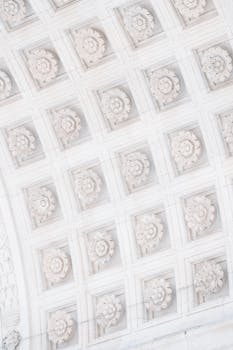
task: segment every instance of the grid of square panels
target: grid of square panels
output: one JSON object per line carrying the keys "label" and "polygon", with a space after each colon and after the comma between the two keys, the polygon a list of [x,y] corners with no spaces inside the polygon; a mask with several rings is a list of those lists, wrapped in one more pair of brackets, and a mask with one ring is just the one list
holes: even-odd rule
{"label": "grid of square panels", "polygon": [[[150,338],[156,334],[171,334],[174,321],[182,331],[182,321],[188,314],[190,327],[197,317],[201,318],[211,307],[220,308],[232,301],[231,261],[232,241],[232,139],[232,28],[224,3],[217,1],[199,1],[197,6],[185,6],[182,1],[174,0],[109,1],[99,0],[94,7],[92,1],[45,1],[40,4],[32,0],[25,8],[22,1],[17,4],[21,10],[19,18],[4,17],[1,40],[3,49],[2,68],[3,93],[0,97],[2,103],[1,136],[3,169],[19,231],[19,236],[24,254],[26,274],[33,277],[28,282],[33,313],[32,326],[32,345],[48,349],[82,347],[115,344],[120,337],[127,338],[136,332]],[[65,326],[61,330],[53,326],[59,323]]]}

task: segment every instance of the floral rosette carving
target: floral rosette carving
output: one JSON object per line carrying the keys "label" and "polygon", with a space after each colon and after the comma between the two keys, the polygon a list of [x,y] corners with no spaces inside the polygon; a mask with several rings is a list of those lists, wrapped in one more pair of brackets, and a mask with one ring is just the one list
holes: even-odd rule
{"label": "floral rosette carving", "polygon": [[150,87],[153,95],[160,105],[166,105],[174,101],[178,96],[180,92],[181,87],[180,86],[180,81],[176,74],[173,70],[165,68],[162,68],[151,73],[150,76]]}
{"label": "floral rosette carving", "polygon": [[87,169],[76,173],[75,176],[74,183],[75,181],[75,191],[77,195],[80,200],[83,207],[85,208],[97,202],[98,199],[100,195],[103,185],[103,183],[101,177],[95,171],[91,169]]}
{"label": "floral rosette carving", "polygon": [[123,311],[123,306],[120,300],[120,298],[112,294],[108,295],[105,295],[99,298],[99,299],[96,306],[96,321],[99,326],[103,329],[107,329],[118,324],[122,315]]}
{"label": "floral rosette carving", "polygon": [[200,139],[196,136],[195,132],[183,130],[176,134],[171,137],[171,143],[172,155],[175,162],[179,171],[182,172],[193,167],[197,163],[200,158],[202,152]]}
{"label": "floral rosette carving", "polygon": [[55,110],[53,114],[54,116],[53,121],[54,129],[58,138],[61,139],[62,143],[66,146],[70,145],[70,143],[74,140],[79,138],[81,127],[82,129],[81,123],[81,119],[76,111],[71,108],[63,108],[61,109],[56,111]]}
{"label": "floral rosette carving", "polygon": [[29,191],[29,206],[31,214],[37,224],[41,224],[49,220],[53,215],[55,211],[57,206],[57,202],[55,196],[52,191],[48,188],[46,186],[35,189]]}
{"label": "floral rosette carving", "polygon": [[188,22],[189,21],[198,19],[201,15],[205,13],[207,4],[207,1],[205,0],[174,0],[174,5],[184,19],[184,20]]}
{"label": "floral rosette carving", "polygon": [[163,278],[156,278],[148,282],[145,288],[145,306],[148,311],[157,312],[167,309],[170,304],[172,300],[172,293],[173,293],[171,285],[169,281]]}
{"label": "floral rosette carving", "polygon": [[5,72],[1,70],[0,71],[0,101],[1,101],[7,98],[11,95],[12,89],[12,81],[9,75]]}
{"label": "floral rosette carving", "polygon": [[125,179],[130,189],[134,189],[146,183],[148,179],[150,172],[150,162],[146,154],[141,152],[133,152],[131,153],[123,156],[122,165],[122,172]]}
{"label": "floral rosette carving", "polygon": [[70,340],[73,334],[74,328],[74,321],[70,314],[69,313],[65,311],[60,310],[55,312],[50,316],[50,317],[48,321],[48,331],[47,329],[49,339],[52,343],[57,344],[57,345],[62,344]]}
{"label": "floral rosette carving", "polygon": [[10,23],[17,23],[21,21],[25,18],[26,14],[26,10],[25,1],[23,0],[0,0],[0,16],[1,16],[3,20],[7,21]]}
{"label": "floral rosette carving", "polygon": [[102,110],[107,119],[109,120],[111,124],[116,125],[117,125],[129,119],[129,116],[132,109],[132,103],[130,98],[127,93],[120,88],[112,88],[107,91],[103,92],[101,98],[101,104]]}
{"label": "floral rosette carving", "polygon": [[57,77],[59,69],[59,60],[57,56],[52,52],[50,50],[44,49],[38,49],[40,48],[32,50],[31,51],[28,55],[28,66],[33,78],[39,82],[39,84],[43,85],[47,85]]}
{"label": "floral rosette carving", "polygon": [[211,261],[205,261],[201,263],[196,266],[196,271],[194,277],[194,283],[195,291],[203,296],[206,296],[217,293],[223,288],[224,284],[224,271],[221,265],[220,264],[210,260]]}
{"label": "floral rosette carving", "polygon": [[99,62],[104,56],[106,52],[107,48],[107,40],[104,34],[99,30],[90,27],[88,28],[83,28],[75,32],[74,36],[75,44],[76,49],[81,59],[88,65],[90,65]]}
{"label": "floral rosette carving", "polygon": [[225,81],[229,79],[232,73],[233,67],[232,62],[232,58],[226,49],[224,49],[219,46],[215,46],[217,47],[212,47],[203,51],[200,55],[202,71],[204,72],[208,80],[211,84],[216,85]]}
{"label": "floral rosette carving", "polygon": [[191,231],[193,234],[200,235],[204,234],[204,232],[212,226],[216,218],[216,209],[214,205],[210,199],[203,195],[199,195],[201,196],[195,196],[191,198],[188,199],[186,204],[185,211],[185,219],[188,227]]}
{"label": "floral rosette carving", "polygon": [[109,232],[105,231],[98,231],[91,237],[89,242],[88,243],[88,255],[94,266],[94,270],[97,271],[111,260],[115,252],[115,242],[112,236]]}
{"label": "floral rosette carving", "polygon": [[138,44],[153,36],[154,32],[155,22],[154,17],[150,11],[144,7],[138,6],[133,6],[129,8],[124,12],[124,14],[123,19],[125,28],[136,44]]}
{"label": "floral rosette carving", "polygon": [[10,332],[3,338],[2,342],[2,346],[3,350],[14,350],[18,349],[21,341],[21,336],[19,332],[15,330],[14,330]]}
{"label": "floral rosette carving", "polygon": [[47,280],[51,283],[58,283],[64,280],[68,275],[70,271],[71,267],[71,263],[70,256],[65,252],[61,249],[51,249],[47,251],[46,250],[43,260],[43,267],[45,276]]}
{"label": "floral rosette carving", "polygon": [[135,230],[136,240],[141,249],[144,255],[145,254],[151,254],[158,246],[164,234],[164,226],[159,216],[153,213],[149,214],[145,214],[138,217],[137,217]]}
{"label": "floral rosette carving", "polygon": [[233,113],[230,113],[222,118],[222,131],[223,137],[229,148],[231,154],[232,153],[233,155]]}
{"label": "floral rosette carving", "polygon": [[25,127],[18,127],[14,129],[13,129],[8,132],[7,143],[8,141],[8,147],[13,157],[22,160],[26,159],[28,157],[35,151],[36,147],[36,139],[32,132],[32,131]]}

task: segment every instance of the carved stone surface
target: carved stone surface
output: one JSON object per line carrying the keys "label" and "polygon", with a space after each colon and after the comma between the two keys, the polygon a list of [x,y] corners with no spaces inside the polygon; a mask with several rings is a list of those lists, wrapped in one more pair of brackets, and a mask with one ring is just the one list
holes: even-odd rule
{"label": "carved stone surface", "polygon": [[150,161],[145,153],[137,151],[136,151],[123,156],[122,163],[122,172],[126,182],[128,186],[131,190],[135,189],[145,184],[148,180],[148,179],[150,172]]}
{"label": "carved stone surface", "polygon": [[0,312],[3,316],[9,314],[17,312],[19,307],[18,290],[16,283],[15,271],[12,259],[12,254],[10,249],[9,244],[8,238],[4,228],[1,228],[0,233]]}
{"label": "carved stone surface", "polygon": [[138,244],[142,250],[143,254],[152,254],[158,246],[164,234],[164,227],[160,217],[157,215],[153,213],[149,214],[140,215],[136,220],[136,224],[135,231],[136,239]]}
{"label": "carved stone surface", "polygon": [[0,14],[3,19],[10,22],[17,23],[21,21],[25,16],[26,14],[26,10],[25,1],[23,0],[1,0],[0,3]]}
{"label": "carved stone surface", "polygon": [[123,19],[125,28],[136,44],[139,44],[152,36],[153,36],[154,32],[155,23],[153,14],[146,8],[138,5],[134,5],[127,9],[124,13]]}
{"label": "carved stone surface", "polygon": [[126,92],[122,89],[117,87],[118,88],[113,88],[104,92],[101,97],[101,107],[104,114],[111,124],[116,125],[117,125],[129,119],[130,113],[132,108],[132,104],[130,98]]}
{"label": "carved stone surface", "polygon": [[207,0],[174,0],[174,5],[186,21],[188,21],[196,19],[200,17],[206,10],[207,4]]}
{"label": "carved stone surface", "polygon": [[41,49],[37,48],[30,51],[28,55],[28,67],[31,73],[33,78],[38,81],[39,84],[43,85],[47,85],[57,77],[59,69],[59,60],[57,56],[52,51],[45,49]]}
{"label": "carved stone surface", "polygon": [[75,191],[84,209],[89,207],[91,205],[95,204],[95,202],[97,202],[99,197],[102,190],[103,183],[101,178],[97,173],[97,172],[91,169],[88,169],[75,173],[74,179],[75,187]]}
{"label": "carved stone surface", "polygon": [[94,28],[90,27],[88,28],[82,28],[75,32],[75,46],[78,53],[81,59],[89,66],[89,65],[97,63],[103,59],[107,49],[107,40],[103,32]]}
{"label": "carved stone surface", "polygon": [[210,199],[206,196],[202,195],[198,195],[190,198],[187,201],[185,209],[185,218],[187,225],[193,234],[201,235],[208,229],[212,226],[216,218],[216,209],[214,205]]}
{"label": "carved stone surface", "polygon": [[45,186],[44,186],[32,189],[29,190],[29,198],[28,196],[29,203],[29,207],[31,215],[34,219],[38,226],[39,225],[43,223],[44,223],[50,219],[54,213],[56,209],[57,205],[57,201],[55,196],[51,190],[47,187]]}
{"label": "carved stone surface", "polygon": [[21,341],[21,336],[19,332],[15,330],[14,330],[10,332],[3,338],[2,344],[3,350],[14,350],[18,349]]}
{"label": "carved stone surface", "polygon": [[158,103],[162,105],[166,105],[176,100],[180,92],[180,81],[178,77],[174,71],[170,69],[165,68],[161,68],[161,69],[155,71],[150,74],[149,78],[151,91]]}
{"label": "carved stone surface", "polygon": [[227,144],[228,147],[231,154],[233,154],[233,113],[229,113],[231,114],[225,115],[222,119],[222,134],[224,139]]}
{"label": "carved stone surface", "polygon": [[54,129],[58,138],[59,138],[65,147],[66,147],[71,144],[71,142],[79,138],[81,129],[82,128],[81,119],[77,112],[74,109],[66,107],[68,108],[63,108],[53,112],[53,123]]}
{"label": "carved stone surface", "polygon": [[44,255],[43,262],[43,268],[46,279],[51,283],[58,283],[64,280],[68,275],[71,269],[71,263],[70,256],[65,252],[61,249],[51,249],[47,251],[46,251]]}
{"label": "carved stone surface", "polygon": [[107,231],[97,231],[90,239],[88,243],[88,255],[94,266],[94,270],[97,271],[104,265],[108,263],[111,259],[115,252],[115,242],[111,234]]}
{"label": "carved stone surface", "polygon": [[145,290],[145,297],[144,295],[145,301],[145,307],[150,311],[154,312],[158,312],[164,309],[167,309],[170,304],[172,300],[172,292],[173,294],[172,288],[169,281],[165,279],[161,278],[155,278],[147,283]]}
{"label": "carved stone surface", "polygon": [[50,341],[55,344],[62,344],[70,340],[73,334],[74,328],[74,320],[73,320],[71,315],[65,311],[59,310],[58,310],[51,315],[48,321],[48,336]]}
{"label": "carved stone surface", "polygon": [[9,75],[5,71],[1,70],[0,71],[0,101],[4,100],[10,96],[12,91],[12,81]]}
{"label": "carved stone surface", "polygon": [[178,170],[182,172],[188,169],[193,168],[200,158],[202,151],[201,141],[200,140],[193,131],[182,130],[177,133],[171,137],[171,141],[172,155],[175,162]]}
{"label": "carved stone surface", "polygon": [[200,293],[201,295],[206,296],[217,293],[223,288],[225,282],[224,277],[224,271],[221,265],[220,264],[210,260],[208,262],[208,260],[201,263],[196,266],[196,271],[194,277],[194,285],[196,293]]}
{"label": "carved stone surface", "polygon": [[13,157],[14,157],[21,161],[28,158],[35,150],[36,148],[36,139],[32,131],[27,128],[23,126],[22,127],[18,127],[10,130],[8,133],[8,139],[7,137],[8,145],[9,149]]}
{"label": "carved stone surface", "polygon": [[[227,110],[231,116],[233,96],[233,2],[225,0],[5,0],[7,17],[1,16],[3,0],[0,0],[0,111],[0,176],[6,187],[0,191],[0,204],[9,241],[2,234],[2,223],[0,219],[0,327],[3,338],[11,329],[22,330],[23,339],[19,350],[118,349],[183,349],[209,348],[231,349],[233,342],[233,285],[232,281],[233,163],[229,155],[233,155],[233,117],[225,118]],[[200,271],[198,264],[210,257],[223,269],[208,267]],[[219,339],[214,332],[218,321],[224,321]],[[57,314],[48,333],[49,320],[57,310],[63,310],[65,314]],[[17,4],[24,4],[26,9],[18,16]],[[21,325],[12,324],[20,312]],[[203,285],[217,292],[209,295]],[[9,198],[10,215],[4,199]],[[199,307],[205,298],[211,303]],[[18,159],[25,159],[23,169]],[[223,88],[214,92],[215,85]],[[43,147],[44,157],[39,157]]]}
{"label": "carved stone surface", "polygon": [[99,298],[99,299],[96,306],[96,321],[99,326],[103,329],[107,329],[118,324],[122,315],[123,311],[123,306],[119,298],[113,294],[108,294],[110,295],[105,295]]}
{"label": "carved stone surface", "polygon": [[210,48],[203,51],[200,58],[201,60],[201,64],[202,70],[205,74],[209,82],[214,85],[218,85],[218,84],[228,80],[230,77],[232,73],[233,67],[232,62],[232,58],[228,51],[220,46],[216,46]]}

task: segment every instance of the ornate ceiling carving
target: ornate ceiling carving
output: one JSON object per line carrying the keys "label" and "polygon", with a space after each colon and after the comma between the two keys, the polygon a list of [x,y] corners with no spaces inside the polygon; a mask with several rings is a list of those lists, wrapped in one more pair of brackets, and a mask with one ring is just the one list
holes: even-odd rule
{"label": "ornate ceiling carving", "polygon": [[[0,176],[0,333],[2,348],[6,350],[111,349],[191,349],[202,348],[214,350],[218,333],[222,348],[230,349],[233,343],[232,331],[232,296],[233,150],[233,3],[225,0],[0,0]],[[213,340],[208,342],[210,333]]]}

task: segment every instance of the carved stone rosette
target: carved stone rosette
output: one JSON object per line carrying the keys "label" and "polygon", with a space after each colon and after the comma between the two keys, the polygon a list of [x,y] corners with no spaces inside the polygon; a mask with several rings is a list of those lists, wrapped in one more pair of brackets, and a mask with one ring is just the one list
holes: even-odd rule
{"label": "carved stone rosette", "polygon": [[199,236],[204,234],[207,229],[211,228],[211,227],[216,219],[216,209],[214,205],[210,199],[206,196],[202,195],[198,195],[188,199],[185,208],[185,219],[188,227],[193,234]]}
{"label": "carved stone rosette", "polygon": [[26,5],[25,0],[0,0],[0,16],[1,16],[3,20],[7,21],[12,24],[14,24],[18,23],[24,19],[26,15]]}
{"label": "carved stone rosette", "polygon": [[74,109],[66,107],[53,112],[53,124],[56,135],[58,139],[60,139],[64,147],[68,147],[72,142],[73,141],[78,139],[80,135],[80,132],[82,127],[81,123],[81,119],[77,112]]}
{"label": "carved stone rosette", "polygon": [[64,281],[65,279],[68,275],[71,269],[71,260],[69,255],[61,249],[51,249],[47,251],[46,251],[44,255],[43,264],[43,268],[46,279],[51,283],[58,283]]}
{"label": "carved stone rosette", "polygon": [[206,74],[207,79],[211,86],[215,86],[228,80],[232,73],[233,69],[232,58],[228,51],[220,46],[214,46],[216,47],[211,47],[205,50],[200,54],[201,66],[202,71]]}
{"label": "carved stone rosette", "polygon": [[91,27],[87,28],[82,28],[78,30],[74,33],[74,36],[75,46],[79,56],[85,62],[87,66],[98,63],[104,56],[106,52],[107,48],[107,40],[105,36],[101,31]]}
{"label": "carved stone rosette", "polygon": [[5,71],[1,70],[0,71],[0,101],[2,101],[10,97],[12,90],[13,86],[11,77]]}
{"label": "carved stone rosette", "polygon": [[181,89],[180,82],[179,78],[173,70],[165,68],[161,68],[161,69],[155,71],[150,74],[149,77],[151,91],[153,95],[157,101],[160,106],[165,106],[171,103],[176,100],[179,95]]}
{"label": "carved stone rosette", "polygon": [[7,141],[8,145],[8,147],[13,157],[19,159],[17,160],[22,161],[28,158],[36,149],[36,138],[32,131],[28,128],[23,126],[22,127],[18,127],[10,130],[8,133]]}
{"label": "carved stone rosette", "polygon": [[30,189],[28,194],[29,206],[30,212],[32,217],[35,221],[36,225],[40,225],[47,222],[53,215],[57,207],[57,200],[54,194],[49,188],[45,186],[44,186],[39,187],[34,189]]}
{"label": "carved stone rosette", "polygon": [[116,325],[119,323],[123,312],[123,306],[119,298],[113,294],[109,294],[107,295],[101,296],[98,300],[96,307],[96,321],[102,332],[103,332],[107,331],[105,330]]}
{"label": "carved stone rosette", "polygon": [[93,264],[94,272],[98,272],[101,268],[108,263],[109,263],[115,252],[115,242],[111,234],[107,231],[98,231],[89,239],[88,244],[88,253],[89,257]]}
{"label": "carved stone rosette", "polygon": [[174,0],[174,5],[186,22],[190,22],[189,21],[198,19],[203,13],[205,13],[207,5],[207,0]]}
{"label": "carved stone rosette", "polygon": [[163,237],[164,233],[164,226],[159,216],[153,213],[149,214],[140,215],[136,220],[136,223],[135,232],[137,244],[139,245],[142,251],[142,255],[153,254],[156,249],[159,245],[160,242]]}
{"label": "carved stone rosette", "polygon": [[130,190],[134,190],[143,185],[147,182],[149,177],[150,171],[150,165],[151,167],[150,161],[145,153],[137,151],[136,151],[123,156],[122,157],[122,172],[128,187]]}
{"label": "carved stone rosette", "polygon": [[196,135],[193,131],[181,130],[176,134],[171,137],[171,146],[172,156],[176,164],[178,171],[181,172],[185,171],[185,170],[193,168],[200,158],[202,153],[202,148],[200,139]]}
{"label": "carved stone rosette", "polygon": [[70,340],[73,334],[74,330],[74,321],[71,315],[67,312],[62,310],[58,310],[51,315],[48,321],[48,328],[47,330],[49,339],[52,343],[57,344],[62,344]]}
{"label": "carved stone rosette", "polygon": [[94,204],[97,202],[99,197],[102,190],[103,184],[101,177],[97,174],[97,172],[91,169],[87,169],[75,173],[74,175],[75,191],[81,203],[81,206],[85,209]]}
{"label": "carved stone rosette", "polygon": [[135,43],[135,44],[139,44],[149,38],[153,36],[154,32],[155,22],[153,14],[147,9],[147,8],[136,5],[129,8],[124,12],[123,19],[125,28]]}
{"label": "carved stone rosette", "polygon": [[33,78],[38,81],[38,83],[42,86],[46,85],[50,83],[57,77],[59,69],[59,60],[57,56],[52,51],[45,49],[41,49],[37,48],[39,49],[33,49],[28,55],[28,65],[29,71],[30,71]]}
{"label": "carved stone rosette", "polygon": [[194,277],[194,284],[195,292],[201,296],[201,297],[205,297],[205,298],[213,294],[215,294],[219,292],[223,288],[225,281],[224,275],[224,271],[220,263],[216,263],[215,261],[210,260],[206,260],[196,266]]}
{"label": "carved stone rosette", "polygon": [[116,126],[125,121],[129,119],[131,110],[132,108],[132,103],[129,96],[128,95],[124,90],[118,87],[107,90],[101,94],[101,107],[103,112],[105,116],[113,126]]}
{"label": "carved stone rosette", "polygon": [[170,283],[168,279],[160,278],[155,278],[147,283],[144,290],[145,306],[147,310],[149,317],[149,318],[153,318],[155,315],[157,313],[168,308],[172,301],[173,293],[173,291]]}

